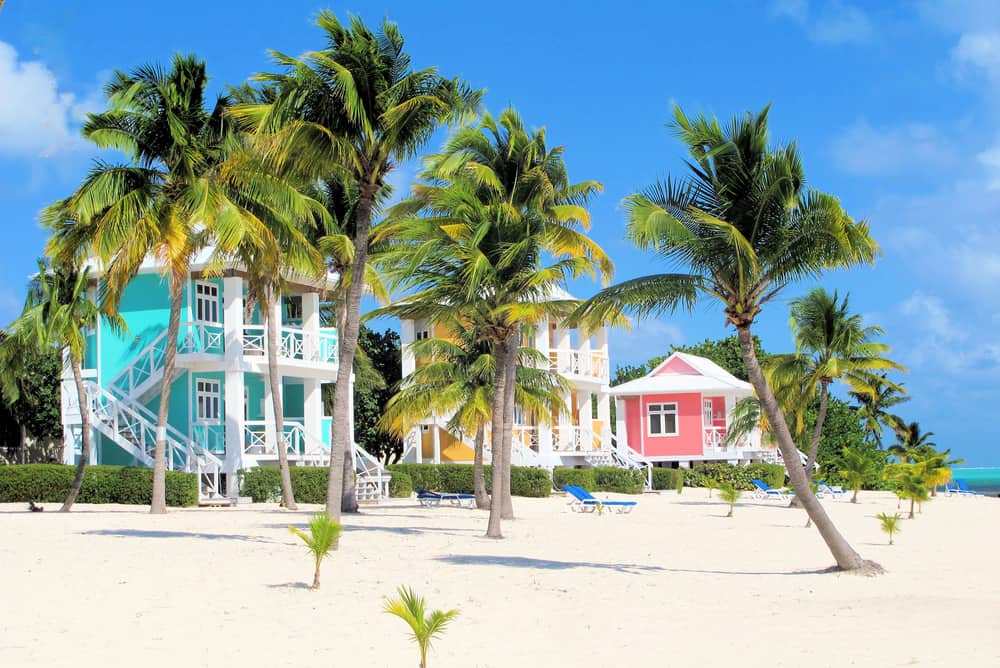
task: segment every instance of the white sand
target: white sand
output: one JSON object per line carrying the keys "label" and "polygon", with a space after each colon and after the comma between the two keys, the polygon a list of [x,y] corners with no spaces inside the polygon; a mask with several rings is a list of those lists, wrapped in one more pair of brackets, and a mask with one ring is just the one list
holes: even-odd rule
{"label": "white sand", "polygon": [[62,666],[230,666],[237,668],[289,666],[417,666],[416,654],[401,620],[381,613],[382,599],[400,584],[410,584],[436,607],[461,609],[461,614],[428,660],[434,668],[569,666],[1000,666],[1000,579],[995,571],[1000,551],[1000,499],[938,498],[915,521],[905,521],[895,546],[887,546],[874,514],[896,510],[894,496],[863,492],[859,505],[829,501],[824,503],[857,550],[887,567],[888,575],[872,579],[820,572],[833,563],[816,531],[803,528],[804,512],[747,499],[737,507],[734,519],[703,490],[644,495],[633,515],[582,515],[566,512],[564,499],[514,499],[519,519],[505,525],[505,541],[483,539],[486,513],[448,508],[422,509],[412,501],[387,502],[348,519],[340,550],[325,564],[323,588],[318,593],[301,588],[312,576],[311,560],[285,526],[308,518],[269,506],[177,511],[155,518],[132,506],[79,506],[71,515],[25,513],[19,504],[0,507],[0,665],[6,668]]}

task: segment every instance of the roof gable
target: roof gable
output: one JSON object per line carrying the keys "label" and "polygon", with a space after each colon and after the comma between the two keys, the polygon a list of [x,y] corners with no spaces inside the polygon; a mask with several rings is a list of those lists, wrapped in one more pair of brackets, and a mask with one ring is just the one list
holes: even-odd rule
{"label": "roof gable", "polygon": [[620,396],[652,393],[691,392],[734,394],[738,396],[749,396],[753,394],[752,385],[739,379],[709,359],[675,351],[665,360],[647,375],[611,388],[611,393]]}

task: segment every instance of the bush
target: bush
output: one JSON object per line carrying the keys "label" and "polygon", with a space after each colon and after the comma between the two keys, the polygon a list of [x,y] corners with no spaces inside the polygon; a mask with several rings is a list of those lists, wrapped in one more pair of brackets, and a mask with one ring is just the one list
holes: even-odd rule
{"label": "bush", "polygon": [[[37,502],[60,503],[65,500],[75,475],[75,466],[55,464],[30,464],[0,467],[0,502],[25,502],[32,500]],[[77,503],[113,503],[147,505],[151,502],[152,486],[152,468],[95,465],[87,467]],[[166,501],[168,506],[179,507],[198,505],[198,483],[197,474],[173,471],[166,471]]]}
{"label": "bush", "polygon": [[755,463],[743,466],[726,463],[705,463],[683,471],[685,485],[692,487],[705,487],[705,479],[710,478],[720,485],[730,485],[739,490],[753,490],[752,479],[761,479],[774,488],[784,486],[785,474],[784,466],[775,464]]}
{"label": "bush", "polygon": [[414,488],[411,477],[406,473],[402,471],[397,471],[392,473],[389,485],[389,496],[395,498],[409,498],[413,493]]}
{"label": "bush", "polygon": [[[326,504],[329,469],[325,467],[289,467],[293,493],[297,503]],[[264,502],[277,502],[281,497],[280,470],[276,467],[263,467],[241,470],[241,495],[251,497],[255,503]]]}
{"label": "bush", "polygon": [[613,492],[627,494],[640,494],[644,491],[645,473],[643,469],[627,469],[615,467],[594,467],[593,473],[596,486],[598,491]]}
{"label": "bush", "polygon": [[254,503],[275,502],[280,498],[280,471],[274,467],[255,467],[250,469],[240,470],[240,495],[251,497]]}
{"label": "bush", "polygon": [[598,491],[594,475],[594,469],[590,468],[582,469],[563,467],[556,467],[552,473],[553,487],[558,490],[562,490],[565,485],[573,485],[578,486],[590,492]]}
{"label": "bush", "polygon": [[655,467],[652,470],[653,490],[677,490],[679,481],[683,486],[684,474],[684,469],[663,468]]}
{"label": "bush", "polygon": [[785,486],[786,474],[784,466],[780,464],[756,463],[751,463],[746,467],[751,479],[758,479],[763,481],[772,487],[779,488]]}
{"label": "bush", "polygon": [[[397,472],[405,473],[411,478],[414,489],[420,488],[447,493],[473,493],[473,466],[469,464],[392,464],[386,468],[395,476]],[[512,467],[511,478],[511,492],[513,496],[534,497],[548,496],[551,490],[551,482],[547,471],[528,467]],[[483,466],[487,491],[491,491],[492,466]]]}

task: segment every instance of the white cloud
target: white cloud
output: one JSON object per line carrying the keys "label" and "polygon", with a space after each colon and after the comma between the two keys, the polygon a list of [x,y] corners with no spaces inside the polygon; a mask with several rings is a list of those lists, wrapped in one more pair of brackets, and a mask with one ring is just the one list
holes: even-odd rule
{"label": "white cloud", "polygon": [[1000,190],[1000,143],[976,155],[978,161],[983,165],[988,174],[988,187],[992,190]]}
{"label": "white cloud", "polygon": [[683,334],[681,328],[672,321],[657,319],[645,319],[637,322],[633,321],[631,331],[613,330],[609,338],[610,358],[614,364],[642,364],[654,357],[669,354],[670,346],[683,344]]}
{"label": "white cloud", "polygon": [[957,151],[945,137],[933,126],[921,123],[909,123],[896,127],[873,127],[866,121],[860,121],[844,130],[834,141],[832,149],[833,158],[840,168],[851,173],[865,175],[881,175],[910,170],[917,171],[939,170],[953,165],[958,159]]}
{"label": "white cloud", "polygon": [[961,35],[951,54],[958,75],[963,78],[970,72],[980,71],[994,81],[1000,80],[1000,32],[968,32]]}
{"label": "white cloud", "polygon": [[915,368],[925,367],[953,377],[961,377],[970,381],[979,381],[994,377],[1000,364],[1000,342],[996,337],[990,336],[987,328],[976,330],[974,336],[970,336],[970,330],[952,315],[951,309],[943,298],[917,290],[899,305],[897,312],[900,317],[892,331],[901,333],[906,345],[896,347],[903,362]]}
{"label": "white cloud", "polygon": [[82,142],[77,133],[78,126],[86,113],[97,108],[97,100],[93,97],[81,98],[71,92],[61,91],[55,74],[41,62],[20,60],[16,51],[10,44],[0,41],[0,89],[3,93],[5,103],[0,106],[0,155],[19,157],[46,157],[81,146]]}
{"label": "white cloud", "polygon": [[874,34],[872,22],[864,11],[857,7],[838,0],[821,3],[818,9],[812,8],[807,0],[772,0],[769,9],[771,15],[788,19],[800,25],[812,41],[824,44],[858,44],[868,42]]}

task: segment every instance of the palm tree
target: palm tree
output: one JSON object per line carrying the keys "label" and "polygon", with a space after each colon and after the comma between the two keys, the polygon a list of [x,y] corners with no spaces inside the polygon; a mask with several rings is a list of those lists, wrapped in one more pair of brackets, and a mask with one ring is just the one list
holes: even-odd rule
{"label": "palm tree", "polygon": [[922,432],[917,421],[905,423],[898,428],[896,432],[898,442],[887,449],[889,453],[905,463],[914,463],[919,461],[929,454],[934,453],[936,444],[930,439],[934,436],[934,432]]}
{"label": "palm tree", "polygon": [[[10,403],[18,399],[19,389],[16,377],[10,371],[16,367],[6,362],[21,356],[23,350],[42,351],[52,349],[65,351],[73,376],[81,418],[82,448],[74,479],[61,511],[70,511],[82,487],[85,469],[91,455],[92,439],[90,418],[81,368],[86,348],[86,330],[95,327],[98,321],[98,309],[88,292],[90,278],[88,272],[58,265],[50,268],[44,261],[38,261],[38,273],[31,282],[22,314],[10,325],[0,346],[0,357],[6,361],[0,366],[4,371],[0,378],[5,399]],[[111,318],[111,325],[120,327],[122,323],[116,318]]]}
{"label": "palm tree", "polygon": [[804,470],[809,474],[814,468],[827,411],[830,385],[837,380],[845,382],[853,391],[863,392],[879,379],[874,372],[888,369],[905,370],[902,366],[883,356],[891,350],[886,344],[875,342],[873,338],[884,333],[883,328],[874,326],[864,327],[862,315],[849,313],[848,295],[839,301],[837,292],[830,294],[820,287],[813,290],[804,297],[792,301],[790,305],[792,329],[796,347],[796,353],[772,356],[768,362],[768,373],[772,386],[797,385],[800,389],[798,408],[803,411],[819,393],[819,406]]}
{"label": "palm tree", "polygon": [[[298,59],[275,52],[273,56],[285,72],[258,77],[276,89],[273,102],[241,106],[236,115],[263,135],[271,136],[274,160],[279,164],[296,164],[295,170],[325,179],[338,175],[357,190],[352,277],[346,289],[344,327],[339,332],[339,367],[336,382],[339,388],[348,388],[360,326],[360,304],[364,288],[369,239],[377,196],[396,164],[413,156],[426,143],[440,123],[461,119],[474,110],[481,95],[459,80],[442,78],[434,68],[412,71],[402,36],[394,23],[384,21],[379,32],[373,32],[358,17],[351,17],[349,26],[342,25],[330,10],[321,11],[316,22],[326,35],[327,47]],[[333,518],[340,518],[343,491],[344,457],[351,455],[349,392],[335,392],[327,510]]]}
{"label": "palm tree", "polygon": [[848,393],[858,404],[857,410],[858,416],[864,423],[866,433],[877,445],[880,450],[882,445],[883,424],[894,431],[898,430],[904,423],[902,419],[889,411],[895,406],[910,400],[905,394],[902,383],[897,384],[888,381],[886,374],[881,374],[860,391],[849,391]]}
{"label": "palm tree", "polygon": [[[446,427],[450,432],[474,434],[474,489],[477,507],[484,510],[490,507],[483,472],[483,450],[486,425],[490,422],[494,391],[495,357],[479,331],[456,318],[445,326],[454,338],[432,338],[415,341],[411,344],[411,353],[419,359],[428,360],[404,379],[398,392],[390,399],[380,423],[383,429],[402,437],[429,415],[450,415]],[[536,415],[541,420],[549,420],[554,410],[565,411],[565,405],[561,396],[572,388],[559,374],[549,371],[548,360],[535,349],[522,347],[519,352],[515,377],[515,404],[526,414]]]}
{"label": "palm tree", "polygon": [[839,471],[840,476],[844,479],[849,488],[853,490],[852,503],[857,503],[858,494],[864,485],[877,471],[875,463],[868,457],[864,451],[858,448],[844,448],[842,452],[843,458],[841,463],[842,467]]}
{"label": "palm tree", "polygon": [[[687,269],[637,278],[603,290],[585,303],[572,320],[607,317],[623,309],[641,316],[673,312],[678,308],[693,308],[701,294],[721,300],[727,322],[736,328],[746,369],[786,462],[799,462],[793,437],[773,391],[765,378],[753,346],[752,325],[764,306],[777,297],[788,284],[805,279],[814,279],[826,270],[873,262],[878,250],[865,222],[851,220],[834,196],[806,189],[803,167],[794,143],[779,147],[769,147],[768,109],[735,117],[725,128],[713,117],[688,118],[678,106],[673,127],[689,151],[690,176],[681,180],[667,180],[626,199],[628,218],[627,236],[633,243]],[[844,539],[810,489],[805,471],[799,466],[788,467],[793,488],[842,570],[879,570],[879,566],[864,561]]]}
{"label": "palm tree", "polygon": [[902,500],[910,500],[909,519],[914,519],[914,507],[917,502],[921,504],[930,498],[928,467],[926,462],[899,462],[888,467],[887,475],[896,483],[896,494]]}
{"label": "palm tree", "polygon": [[[449,139],[442,153],[428,158],[423,183],[414,187],[414,197],[395,206],[381,236],[392,241],[382,261],[394,286],[418,291],[388,310],[399,317],[440,322],[459,316],[474,324],[495,356],[493,404],[491,410],[491,445],[493,460],[493,491],[487,537],[502,538],[500,519],[514,517],[509,494],[511,443],[515,395],[513,391],[519,350],[517,339],[526,327],[546,317],[561,318],[575,302],[553,298],[554,291],[569,277],[595,274],[598,268],[606,277],[614,268],[604,252],[580,230],[589,228],[589,215],[583,205],[601,186],[595,182],[569,183],[561,148],[548,149],[544,130],[528,132],[514,109],[507,109],[496,119],[486,113],[477,127],[462,128]],[[554,264],[542,266],[543,254],[555,256]]]}
{"label": "palm tree", "polygon": [[729,505],[729,509],[727,517],[731,518],[733,515],[735,504],[741,496],[742,492],[731,484],[727,483],[722,483],[718,485],[719,487],[719,498]]}
{"label": "palm tree", "polygon": [[99,114],[89,114],[82,134],[102,149],[118,149],[128,154],[129,162],[114,164],[98,161],[76,193],[52,205],[43,214],[43,219],[54,231],[47,249],[57,263],[69,263],[91,253],[105,266],[102,311],[113,314],[124,290],[147,257],[155,258],[167,277],[170,301],[168,328],[157,421],[151,513],[165,513],[165,437],[184,290],[192,257],[204,248],[215,247],[214,259],[209,266],[221,267],[221,260],[247,237],[261,237],[263,224],[246,210],[245,203],[273,194],[267,176],[226,161],[236,144],[224,115],[229,100],[220,97],[210,111],[204,107],[208,79],[204,62],[192,56],[177,55],[168,71],[157,65],[143,65],[128,73],[116,72],[106,89],[110,109]]}
{"label": "palm tree", "polygon": [[891,516],[883,512],[876,516],[880,521],[881,528],[889,536],[889,545],[893,545],[894,541],[894,534],[898,533],[902,530],[898,525],[901,518],[899,514],[895,513]]}
{"label": "palm tree", "polygon": [[407,587],[400,587],[396,590],[399,598],[386,600],[384,607],[384,612],[397,616],[407,623],[411,630],[413,640],[417,643],[420,654],[419,668],[427,668],[427,656],[433,640],[444,632],[449,624],[458,614],[458,610],[441,611],[437,610],[427,613],[426,608],[426,600]]}
{"label": "palm tree", "polygon": [[314,558],[314,579],[310,589],[320,589],[320,573],[322,560],[330,554],[331,550],[336,549],[342,529],[340,524],[333,520],[325,513],[316,513],[309,522],[309,535],[295,527],[289,526],[289,530],[303,541]]}

